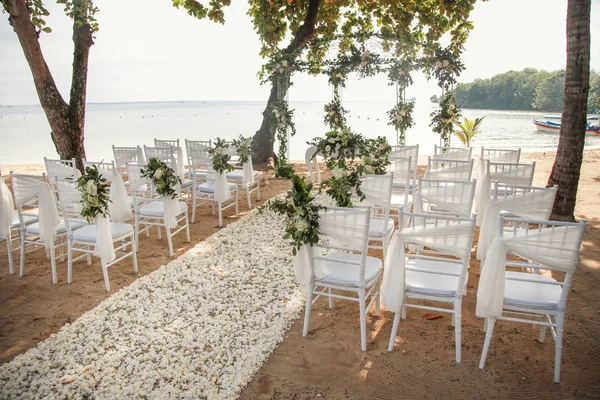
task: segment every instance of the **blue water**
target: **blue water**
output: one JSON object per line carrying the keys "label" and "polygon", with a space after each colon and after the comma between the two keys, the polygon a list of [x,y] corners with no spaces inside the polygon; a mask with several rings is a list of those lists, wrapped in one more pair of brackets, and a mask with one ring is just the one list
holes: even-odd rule
{"label": "blue water", "polygon": [[[113,158],[111,145],[123,146],[152,145],[154,138],[175,139],[206,140],[218,137],[230,139],[241,135],[253,135],[260,125],[264,108],[264,102],[174,102],[90,104],[87,109],[85,146],[88,160],[109,160]],[[50,128],[40,106],[5,106],[0,108],[0,165],[17,164],[43,164],[43,157],[56,158],[57,154],[50,136]],[[463,115],[469,118],[487,116],[482,126],[482,133],[473,140],[476,155],[479,147],[522,148],[526,151],[542,151],[556,149],[559,135],[538,133],[532,123],[533,118],[543,116],[538,112],[490,110],[463,110]],[[344,107],[350,111],[348,122],[352,129],[368,137],[386,136],[391,144],[396,144],[395,130],[387,124],[386,111],[393,107],[393,102],[345,102]],[[291,139],[290,154],[292,160],[303,160],[307,141],[317,136],[322,136],[327,130],[323,122],[323,102],[293,102],[289,105],[295,110],[295,121],[298,133]],[[436,108],[431,103],[416,102],[414,118],[416,124],[406,134],[407,144],[420,144],[420,154],[432,153],[434,144],[439,144],[439,137],[429,129],[429,114]],[[586,148],[600,147],[600,137],[586,137]],[[453,145],[462,145],[457,138],[453,138]]]}

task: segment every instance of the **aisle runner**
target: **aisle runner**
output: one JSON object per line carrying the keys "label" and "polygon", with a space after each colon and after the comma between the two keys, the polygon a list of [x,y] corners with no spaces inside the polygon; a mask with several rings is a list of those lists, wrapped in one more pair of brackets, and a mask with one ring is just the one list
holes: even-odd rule
{"label": "aisle runner", "polygon": [[304,293],[294,281],[291,248],[282,237],[284,230],[282,218],[268,214],[260,215],[254,212],[218,232],[182,256],[117,292],[96,307],[31,350],[0,367],[0,398],[83,398],[161,398],[235,398],[284,336],[293,319],[297,318],[304,304]]}

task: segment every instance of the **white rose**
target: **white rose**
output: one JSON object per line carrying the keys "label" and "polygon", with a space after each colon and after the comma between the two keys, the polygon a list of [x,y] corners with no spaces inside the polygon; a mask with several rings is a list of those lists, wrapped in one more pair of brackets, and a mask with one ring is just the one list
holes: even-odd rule
{"label": "white rose", "polygon": [[449,65],[449,61],[447,60],[443,60],[443,66],[446,67]]}
{"label": "white rose", "polygon": [[343,74],[340,72],[338,72],[336,76],[336,77],[341,78],[343,77]]}
{"label": "white rose", "polygon": [[163,175],[163,172],[161,168],[160,168],[155,171],[154,176],[156,179],[160,179]]}
{"label": "white rose", "polygon": [[338,122],[339,122],[339,117],[335,117],[335,121]]}
{"label": "white rose", "polygon": [[328,138],[327,140],[328,142],[333,144],[334,142],[335,144],[336,140],[335,138]]}
{"label": "white rose", "polygon": [[451,110],[454,110],[456,108],[454,104],[451,104],[450,107]]}
{"label": "white rose", "polygon": [[326,145],[325,149],[327,151],[325,152],[330,152],[331,148],[330,145]]}
{"label": "white rose", "polygon": [[297,219],[294,225],[296,229],[297,230],[301,232],[307,230],[309,226],[308,222],[306,220],[302,219]]}
{"label": "white rose", "polygon": [[331,116],[335,115],[335,112],[334,111],[330,111],[327,113]]}
{"label": "white rose", "polygon": [[87,182],[86,189],[86,190],[89,195],[96,196],[97,194],[97,186],[94,181],[90,180]]}
{"label": "white rose", "polygon": [[287,67],[288,66],[288,62],[285,60],[283,60],[282,63],[283,67]]}
{"label": "white rose", "polygon": [[367,61],[362,61],[360,64],[361,67],[366,66],[368,64]]}
{"label": "white rose", "polygon": [[402,116],[406,116],[406,112],[403,110],[401,111],[400,112],[401,117]]}
{"label": "white rose", "polygon": [[282,73],[284,72],[284,68],[283,67],[279,69],[279,72]]}
{"label": "white rose", "polygon": [[440,61],[436,61],[435,65],[436,67],[437,68],[441,68],[442,64]]}
{"label": "white rose", "polygon": [[337,167],[335,167],[332,171],[333,177],[337,179],[341,179],[343,178],[347,175],[345,170],[341,168]]}

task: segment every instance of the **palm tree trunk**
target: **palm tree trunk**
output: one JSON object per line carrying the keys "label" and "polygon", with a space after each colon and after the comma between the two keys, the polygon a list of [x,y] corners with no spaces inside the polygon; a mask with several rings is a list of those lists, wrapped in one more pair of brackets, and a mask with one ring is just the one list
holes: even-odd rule
{"label": "palm tree trunk", "polygon": [[564,104],[558,148],[556,157],[547,186],[559,185],[552,213],[551,219],[556,220],[575,221],[574,213],[585,139],[586,117],[589,83],[590,41],[590,17],[591,7],[590,0],[569,0],[567,12],[567,59],[564,98]]}

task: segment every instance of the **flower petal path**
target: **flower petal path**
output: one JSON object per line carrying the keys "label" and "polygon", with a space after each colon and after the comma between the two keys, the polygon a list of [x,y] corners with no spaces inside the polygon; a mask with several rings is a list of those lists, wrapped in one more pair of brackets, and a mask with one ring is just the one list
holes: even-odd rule
{"label": "flower petal path", "polygon": [[305,295],[294,279],[290,245],[282,238],[284,230],[283,218],[266,212],[262,215],[254,211],[211,236],[184,255],[124,288],[34,348],[0,367],[0,398],[150,398],[191,398],[235,398],[278,344],[282,341],[293,320],[299,316],[304,304]]}

